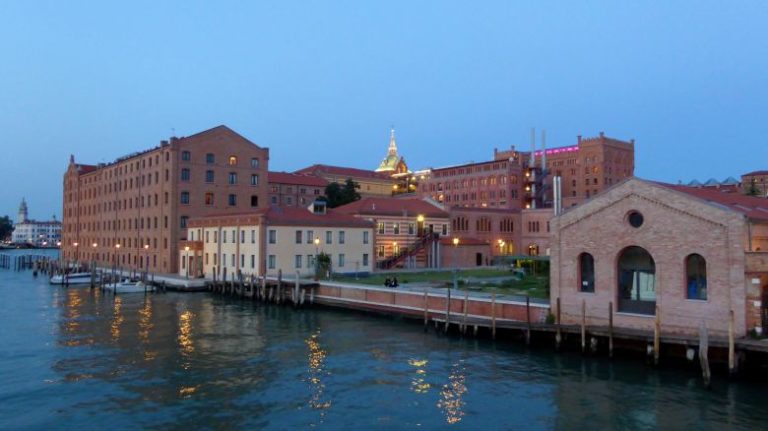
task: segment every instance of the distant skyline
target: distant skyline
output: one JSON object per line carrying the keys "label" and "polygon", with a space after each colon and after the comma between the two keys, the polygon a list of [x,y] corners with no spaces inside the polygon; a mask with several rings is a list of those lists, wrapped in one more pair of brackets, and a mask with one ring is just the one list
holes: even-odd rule
{"label": "distant skyline", "polygon": [[263,2],[106,2],[10,1],[0,3],[0,122],[4,164],[0,170],[0,214],[15,218],[22,196],[28,201],[30,219],[61,218],[61,181],[71,153],[82,163],[110,162],[126,154],[152,147],[172,135],[187,136],[223,123],[260,146],[270,147],[270,170],[291,171],[316,163],[375,169],[386,154],[390,126],[395,126],[399,151],[413,170],[491,159],[495,147],[529,150],[530,127],[547,130],[547,147],[574,145],[577,135],[636,139],[636,176],[668,182],[719,179],[768,168],[768,27],[768,3],[757,1],[723,2],[572,2],[332,1]]}

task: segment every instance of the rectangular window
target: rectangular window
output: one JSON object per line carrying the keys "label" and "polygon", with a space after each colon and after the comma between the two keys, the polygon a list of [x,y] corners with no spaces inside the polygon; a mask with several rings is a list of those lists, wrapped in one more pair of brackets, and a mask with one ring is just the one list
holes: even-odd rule
{"label": "rectangular window", "polygon": [[226,266],[226,254],[222,254],[221,259],[221,264],[222,266]]}
{"label": "rectangular window", "polygon": [[222,243],[227,243],[227,232],[226,230],[222,230]]}
{"label": "rectangular window", "polygon": [[180,227],[182,228],[187,228],[188,216],[181,216],[180,219]]}
{"label": "rectangular window", "polygon": [[245,230],[242,230],[240,231],[241,241],[240,241],[243,245],[245,242],[245,238],[246,234]]}
{"label": "rectangular window", "polygon": [[251,240],[250,238],[251,244],[253,244],[255,243],[255,230],[252,230],[250,231],[251,235]]}
{"label": "rectangular window", "polygon": [[377,251],[378,257],[384,257],[385,255],[385,246],[383,245],[379,245],[378,248],[378,253]]}
{"label": "rectangular window", "polygon": [[302,232],[301,230],[297,230],[296,232],[295,230],[295,243],[297,244],[301,244],[302,242]]}
{"label": "rectangular window", "polygon": [[184,169],[181,169],[181,181],[190,181],[190,169],[186,168],[182,168]]}
{"label": "rectangular window", "polygon": [[315,264],[314,256],[312,255],[307,255],[307,268],[313,268]]}
{"label": "rectangular window", "polygon": [[205,233],[205,243],[209,243],[209,234],[210,232],[206,230]]}
{"label": "rectangular window", "polygon": [[442,227],[441,234],[445,236],[446,234],[447,236],[447,226],[446,224],[442,224]]}
{"label": "rectangular window", "polygon": [[344,244],[345,242],[345,231],[339,231],[338,234],[338,243],[340,244]]}
{"label": "rectangular window", "polygon": [[181,193],[180,201],[182,205],[183,204],[188,205],[190,201],[189,198],[189,192],[185,191]]}
{"label": "rectangular window", "polygon": [[258,196],[256,195],[251,195],[251,207],[258,207]]}
{"label": "rectangular window", "polygon": [[379,222],[378,225],[378,233],[380,234],[384,234],[385,232],[385,223],[383,222]]}
{"label": "rectangular window", "polygon": [[275,255],[269,255],[268,258],[268,268],[271,269],[275,269],[276,265],[276,259]]}
{"label": "rectangular window", "polygon": [[205,205],[208,206],[213,206],[214,204],[214,194],[210,192],[206,193],[205,194]]}
{"label": "rectangular window", "polygon": [[218,243],[218,231],[214,231],[213,234],[213,243]]}
{"label": "rectangular window", "polygon": [[250,184],[253,186],[257,186],[258,184],[258,175],[256,174],[251,174],[251,179]]}
{"label": "rectangular window", "polygon": [[314,234],[313,230],[308,230],[306,236],[306,243],[308,244],[312,244],[314,241]]}
{"label": "rectangular window", "polygon": [[228,205],[231,206],[236,206],[236,204],[237,198],[235,194],[229,194],[228,197]]}
{"label": "rectangular window", "polygon": [[338,259],[338,267],[340,268],[344,267],[345,263],[345,254],[341,253],[343,254],[339,254]]}
{"label": "rectangular window", "polygon": [[230,172],[228,176],[228,184],[232,185],[237,184],[237,173],[235,172]]}
{"label": "rectangular window", "polygon": [[268,233],[268,243],[271,244],[276,244],[276,230],[269,230]]}
{"label": "rectangular window", "polygon": [[326,231],[326,238],[325,243],[328,244],[332,244],[332,231]]}
{"label": "rectangular window", "polygon": [[299,269],[302,268],[302,264],[303,256],[301,255],[295,255],[295,268]]}
{"label": "rectangular window", "polygon": [[408,226],[408,234],[410,235],[414,235],[415,233],[415,227],[414,223],[409,223]]}
{"label": "rectangular window", "polygon": [[250,255],[250,268],[253,269],[255,268],[255,255]]}
{"label": "rectangular window", "polygon": [[393,234],[398,235],[399,235],[400,231],[400,224],[398,223],[394,223],[393,226]]}
{"label": "rectangular window", "polygon": [[259,159],[257,158],[251,158],[251,168],[258,168],[259,166]]}
{"label": "rectangular window", "polygon": [[364,231],[363,234],[363,244],[368,244],[369,242],[369,233],[368,231]]}
{"label": "rectangular window", "polygon": [[182,160],[185,161],[190,161],[191,159],[191,153],[188,151],[183,151],[182,154]]}
{"label": "rectangular window", "polygon": [[206,163],[209,164],[214,164],[215,162],[215,158],[214,154],[210,153],[207,153],[206,156]]}
{"label": "rectangular window", "polygon": [[215,178],[213,170],[208,170],[206,171],[205,182],[208,183],[214,183]]}
{"label": "rectangular window", "polygon": [[363,254],[363,261],[362,263],[363,267],[367,267],[369,264],[369,256],[366,252],[366,254]]}

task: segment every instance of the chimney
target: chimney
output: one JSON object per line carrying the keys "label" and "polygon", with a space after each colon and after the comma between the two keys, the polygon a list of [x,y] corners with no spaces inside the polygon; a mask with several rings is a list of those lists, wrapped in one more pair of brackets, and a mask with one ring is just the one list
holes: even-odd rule
{"label": "chimney", "polygon": [[604,132],[602,131],[600,131],[599,136],[601,139],[604,138]]}
{"label": "chimney", "polygon": [[529,165],[531,168],[535,167],[535,162],[536,158],[535,153],[536,150],[535,145],[535,128],[531,128],[531,155],[529,163]]}
{"label": "chimney", "polygon": [[577,135],[577,144],[580,144],[582,140],[582,135]]}
{"label": "chimney", "polygon": [[541,162],[542,174],[545,172],[547,168],[546,163],[546,131],[542,129],[541,142],[542,140],[541,146],[542,144],[542,155]]}

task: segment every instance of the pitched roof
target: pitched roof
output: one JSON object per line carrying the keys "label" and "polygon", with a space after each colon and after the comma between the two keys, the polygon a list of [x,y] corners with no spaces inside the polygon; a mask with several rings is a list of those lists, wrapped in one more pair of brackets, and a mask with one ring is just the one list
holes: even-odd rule
{"label": "pitched roof", "polygon": [[441,208],[422,199],[412,198],[403,199],[399,198],[383,197],[368,197],[336,208],[336,210],[347,214],[383,216],[413,216],[422,215],[426,217],[443,218],[449,218],[448,212]]}
{"label": "pitched roof", "polygon": [[759,171],[755,171],[744,174],[741,176],[753,176],[764,175],[768,175],[768,170],[757,170]]}
{"label": "pitched roof", "polygon": [[373,227],[372,222],[350,215],[339,212],[334,209],[327,209],[326,214],[317,214],[312,212],[305,208],[295,207],[271,207],[267,213],[267,224],[275,226],[307,226],[340,227]]}
{"label": "pitched roof", "polygon": [[694,188],[682,185],[677,185],[655,182],[655,184],[677,191],[684,193],[697,198],[743,214],[750,219],[768,222],[768,198],[749,196],[731,192],[723,192],[717,189],[707,188]]}
{"label": "pitched roof", "polygon": [[282,172],[274,172],[270,171],[268,174],[268,182],[273,183],[297,185],[303,185],[315,187],[326,187],[329,182],[324,179],[314,175],[306,174],[301,174]]}
{"label": "pitched roof", "polygon": [[320,164],[317,164],[295,171],[294,174],[307,174],[318,175],[327,174],[347,178],[360,178],[383,179],[391,179],[390,174],[384,173],[380,173],[370,170]]}

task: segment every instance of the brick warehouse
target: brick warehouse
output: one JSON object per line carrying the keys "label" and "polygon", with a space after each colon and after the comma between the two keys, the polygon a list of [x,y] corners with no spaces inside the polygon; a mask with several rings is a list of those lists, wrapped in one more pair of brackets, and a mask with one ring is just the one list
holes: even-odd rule
{"label": "brick warehouse", "polygon": [[552,219],[551,260],[551,303],[554,311],[559,297],[563,324],[580,324],[584,305],[588,325],[608,325],[609,305],[613,304],[615,327],[653,330],[657,313],[663,333],[697,334],[702,321],[713,334],[726,335],[732,310],[735,336],[745,336],[749,330],[764,328],[768,282],[768,200],[731,193],[664,184],[631,178],[577,207],[568,210]]}
{"label": "brick warehouse", "polygon": [[189,218],[230,212],[234,213],[268,206],[267,178],[269,150],[258,146],[225,126],[219,126],[187,137],[173,137],[154,148],[126,156],[108,164],[93,165],[77,164],[72,156],[63,180],[63,211],[62,258],[69,261],[93,262],[102,266],[116,265],[120,267],[166,273],[178,271],[178,241],[186,239],[186,224]]}

